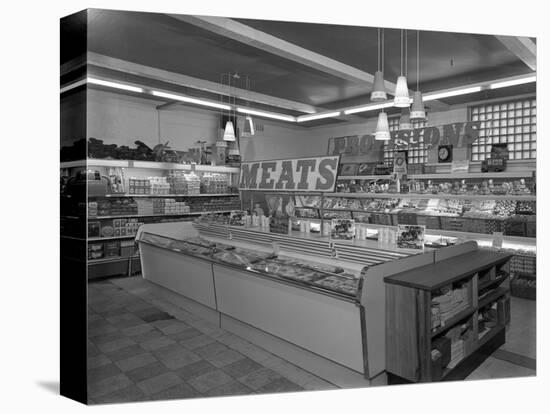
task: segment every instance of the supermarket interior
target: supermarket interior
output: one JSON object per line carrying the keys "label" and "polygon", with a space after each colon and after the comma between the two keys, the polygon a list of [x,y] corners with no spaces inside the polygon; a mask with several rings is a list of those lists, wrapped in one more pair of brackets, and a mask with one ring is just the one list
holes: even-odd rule
{"label": "supermarket interior", "polygon": [[[537,151],[536,39],[525,37],[90,9],[61,18],[61,123],[60,152],[61,235],[62,331],[66,325],[88,339],[80,348],[83,364],[67,359],[61,366],[61,393],[89,404],[362,387],[428,382],[536,376],[536,173]],[[83,381],[66,381],[76,369],[86,369]],[[76,317],[83,326],[72,326]]]}

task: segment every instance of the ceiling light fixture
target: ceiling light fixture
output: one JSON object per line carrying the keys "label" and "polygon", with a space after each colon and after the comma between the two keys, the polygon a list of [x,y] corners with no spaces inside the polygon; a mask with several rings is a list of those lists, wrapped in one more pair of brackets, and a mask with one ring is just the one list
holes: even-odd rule
{"label": "ceiling light fixture", "polygon": [[413,127],[411,123],[410,114],[409,108],[403,108],[399,119],[399,127],[398,127],[400,131],[409,131],[413,129]]}
{"label": "ceiling light fixture", "polygon": [[[234,117],[231,112],[232,106],[229,106],[228,117],[224,130],[223,140],[232,142],[236,141],[235,130],[232,120]],[[232,93],[231,95],[231,78],[240,79],[238,74],[231,75],[229,72],[228,77],[228,99],[231,104]],[[233,105],[235,100],[235,97],[233,97]],[[223,79],[223,74],[222,77]]]}
{"label": "ceiling light fixture", "polygon": [[445,91],[438,93],[428,94],[424,96],[423,100],[426,101],[434,100],[451,97],[479,92],[482,90],[482,86],[473,86],[475,87],[470,87],[458,89],[453,90]]}
{"label": "ceiling light fixture", "polygon": [[499,82],[493,83],[489,85],[489,89],[496,89],[500,88],[507,87],[524,84],[529,83],[536,82],[536,76],[534,75],[535,76],[531,76],[515,79]]}
{"label": "ceiling light fixture", "polygon": [[86,82],[93,84],[118,89],[130,91],[139,93],[143,93],[145,89],[138,87],[132,86],[125,84],[97,79],[88,77]]}
{"label": "ceiling light fixture", "polygon": [[416,85],[417,87],[414,93],[413,98],[412,108],[410,112],[410,119],[423,120],[426,118],[426,114],[423,101],[422,94],[419,88],[420,57],[419,48],[419,32],[417,29],[417,45],[416,50],[417,54],[416,61],[416,72],[417,80]]}
{"label": "ceiling light fixture", "polygon": [[388,120],[387,115],[383,110],[381,113],[380,111],[378,118],[377,125],[374,136],[375,136],[375,140],[381,140],[385,141],[390,140],[390,133]]}
{"label": "ceiling light fixture", "polygon": [[155,97],[156,96],[172,100],[182,101],[183,102],[205,106],[226,110],[230,110],[230,106],[228,105],[218,103],[189,97],[153,90],[152,93]]}
{"label": "ceiling light fixture", "polygon": [[[400,76],[398,77],[394,97],[394,106],[402,108],[410,106],[410,100],[406,76],[407,69],[405,67],[405,72],[403,71],[404,61],[406,66],[407,58],[407,48],[405,45],[405,59],[403,59],[404,39],[403,31],[405,30],[401,29],[401,67]],[[406,40],[406,29],[405,31],[405,42]]]}
{"label": "ceiling light fixture", "polygon": [[376,72],[374,76],[373,89],[370,97],[371,101],[383,101],[387,100],[387,95],[385,90],[384,77],[383,73],[384,69],[384,34],[383,29],[378,28],[378,67]]}
{"label": "ceiling light fixture", "polygon": [[335,112],[321,113],[309,115],[298,116],[296,119],[297,122],[302,122],[316,120],[320,119],[337,117],[341,115],[341,111],[333,111]]}
{"label": "ceiling light fixture", "polygon": [[[253,120],[251,116],[250,115],[246,115],[244,122],[242,135],[243,137],[247,137],[254,136],[255,134],[255,130]],[[247,108],[250,104],[249,96],[250,86],[250,80],[248,75],[246,75],[245,87],[246,89],[246,94],[245,96],[247,103],[246,102]]]}
{"label": "ceiling light fixture", "polygon": [[351,108],[343,111],[345,115],[349,115],[357,113],[371,111],[392,107],[394,106],[393,101],[390,101],[379,104],[372,104],[359,107]]}
{"label": "ceiling light fixture", "polygon": [[270,112],[266,112],[252,109],[244,107],[237,107],[237,112],[268,118],[291,122],[295,122],[297,121],[296,117],[289,115],[279,114]]}

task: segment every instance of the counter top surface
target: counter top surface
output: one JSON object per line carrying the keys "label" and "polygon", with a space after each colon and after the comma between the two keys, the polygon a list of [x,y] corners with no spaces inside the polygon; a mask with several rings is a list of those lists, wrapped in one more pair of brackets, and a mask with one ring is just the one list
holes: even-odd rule
{"label": "counter top surface", "polygon": [[396,284],[426,290],[433,290],[449,284],[461,279],[465,275],[472,274],[509,259],[512,255],[504,253],[495,252],[484,250],[478,250],[463,254],[444,260],[399,273],[385,278],[385,283]]}

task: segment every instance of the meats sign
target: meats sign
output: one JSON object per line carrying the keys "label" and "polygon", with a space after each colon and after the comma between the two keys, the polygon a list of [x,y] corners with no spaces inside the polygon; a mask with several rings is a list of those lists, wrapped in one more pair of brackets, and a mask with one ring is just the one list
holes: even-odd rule
{"label": "meats sign", "polygon": [[325,156],[323,157],[317,157],[294,159],[249,162],[241,163],[239,183],[239,189],[244,190],[285,191],[301,191],[334,192],[340,156]]}

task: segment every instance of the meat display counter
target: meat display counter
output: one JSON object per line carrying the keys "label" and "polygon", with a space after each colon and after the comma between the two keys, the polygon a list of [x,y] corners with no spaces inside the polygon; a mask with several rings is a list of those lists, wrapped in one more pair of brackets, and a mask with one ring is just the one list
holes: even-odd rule
{"label": "meat display counter", "polygon": [[[235,226],[182,222],[172,224],[169,230],[155,225],[144,225],[137,237],[142,265],[142,277],[184,297],[212,314],[220,327],[244,337],[252,342],[268,336],[274,352],[313,372],[326,364],[333,368],[344,367],[372,382],[385,371],[385,294],[384,277],[434,262],[434,251],[419,252],[405,249],[379,248],[378,243],[369,240],[353,241],[338,241],[338,256],[334,257],[334,244],[324,236],[284,235],[258,231]],[[460,245],[444,248],[447,255],[454,255],[454,249],[462,249]]]}

